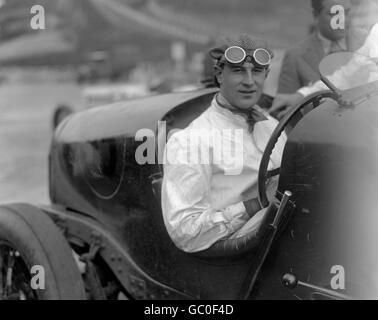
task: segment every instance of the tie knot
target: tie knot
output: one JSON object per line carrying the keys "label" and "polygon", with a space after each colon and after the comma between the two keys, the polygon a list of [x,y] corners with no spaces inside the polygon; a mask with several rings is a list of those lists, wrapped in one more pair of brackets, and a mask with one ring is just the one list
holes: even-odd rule
{"label": "tie knot", "polygon": [[219,106],[223,108],[227,109],[233,113],[234,114],[242,116],[246,121],[247,122],[249,131],[252,132],[254,128],[255,123],[259,121],[262,121],[267,120],[267,117],[261,112],[257,110],[253,107],[247,109],[243,109],[234,107],[225,100],[222,95],[218,94],[216,97],[216,101]]}
{"label": "tie knot", "polygon": [[252,132],[254,129],[254,127],[257,122],[267,120],[267,118],[261,113],[257,110],[253,108],[251,108],[244,110],[236,109],[230,110],[235,114],[237,114],[242,116],[245,118],[248,125],[249,132]]}

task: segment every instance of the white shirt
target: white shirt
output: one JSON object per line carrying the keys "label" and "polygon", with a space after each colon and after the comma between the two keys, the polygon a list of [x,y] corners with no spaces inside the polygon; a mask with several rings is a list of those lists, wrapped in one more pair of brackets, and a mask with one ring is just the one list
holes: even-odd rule
{"label": "white shirt", "polygon": [[[353,84],[349,81],[353,80],[355,84],[360,80],[352,76],[356,76],[357,72],[360,72],[360,75],[363,75],[361,68],[363,63],[357,59],[352,63],[348,64],[348,68],[341,68],[326,78],[340,89],[349,89]],[[378,58],[378,23],[372,27],[369,35],[366,39],[364,44],[356,53],[366,56],[370,58]],[[307,96],[318,91],[328,89],[328,87],[320,80],[311,85],[306,87],[303,87],[297,91],[303,96]],[[365,80],[366,83],[371,81],[378,80],[378,79],[372,78],[377,75],[373,74],[369,74],[370,78]],[[364,65],[367,67],[369,65]]]}
{"label": "white shirt", "polygon": [[[249,219],[243,201],[257,197],[257,185],[258,171],[262,155],[266,145],[272,133],[278,122],[263,111],[267,120],[257,122],[252,133],[248,132],[248,124],[243,116],[234,114],[229,110],[218,105],[214,98],[209,108],[186,128],[173,134],[166,146],[166,160],[162,190],[162,206],[165,225],[169,234],[176,246],[187,252],[201,251],[208,248],[218,240],[227,238],[240,229]],[[279,167],[286,138],[284,133],[280,138],[272,155],[269,166],[269,170]],[[190,161],[194,151],[200,153],[203,161]],[[255,218],[257,226],[261,221],[261,215],[255,215],[251,220]]]}

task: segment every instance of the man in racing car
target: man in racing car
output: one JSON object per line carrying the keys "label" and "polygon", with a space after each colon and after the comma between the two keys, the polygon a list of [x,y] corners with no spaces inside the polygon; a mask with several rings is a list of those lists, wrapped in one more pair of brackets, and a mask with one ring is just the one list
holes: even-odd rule
{"label": "man in racing car", "polygon": [[[162,190],[162,206],[165,225],[170,236],[176,246],[187,252],[195,252],[205,250],[220,240],[239,237],[246,234],[257,233],[266,209],[260,207],[257,197],[257,182],[259,165],[266,145],[278,122],[256,105],[262,93],[262,89],[269,72],[269,67],[273,54],[265,41],[244,34],[225,38],[209,53],[216,62],[214,67],[216,81],[220,89],[213,99],[209,107],[185,129],[173,134],[168,141],[166,148],[166,157]],[[282,152],[286,139],[284,134],[279,140],[270,160],[269,170],[280,166]],[[201,157],[193,157],[193,153],[199,153]]]}

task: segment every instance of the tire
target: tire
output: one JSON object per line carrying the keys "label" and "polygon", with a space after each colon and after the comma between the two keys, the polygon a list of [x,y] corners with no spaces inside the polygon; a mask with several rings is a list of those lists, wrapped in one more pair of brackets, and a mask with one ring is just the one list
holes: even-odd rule
{"label": "tire", "polygon": [[[59,229],[47,214],[35,207],[25,204],[13,204],[0,207],[0,278],[0,282],[3,286],[0,290],[0,299],[20,299],[25,298],[47,300],[78,300],[86,298],[85,291],[81,275],[74,260],[70,246]],[[36,265],[42,266],[44,270],[44,289],[31,289],[31,278],[38,273],[30,274],[31,268]],[[6,285],[6,292],[4,288],[4,283],[11,277],[11,284]],[[9,273],[9,265],[13,265]]]}

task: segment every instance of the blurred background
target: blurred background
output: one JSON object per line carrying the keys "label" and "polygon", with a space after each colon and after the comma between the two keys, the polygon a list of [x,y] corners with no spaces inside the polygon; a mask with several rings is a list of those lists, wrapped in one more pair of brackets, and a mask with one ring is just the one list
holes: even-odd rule
{"label": "blurred background", "polygon": [[[48,203],[47,176],[47,161],[49,144],[52,134],[52,118],[57,106],[66,106],[76,112],[103,103],[171,91],[188,90],[198,87],[209,69],[206,59],[206,52],[216,38],[225,33],[246,32],[268,40],[275,52],[269,87],[265,89],[271,96],[275,94],[275,78],[278,74],[284,50],[302,40],[309,32],[312,20],[310,0],[158,0],[0,0],[0,203],[18,201],[37,203]],[[33,5],[42,5],[45,10],[45,30],[32,30],[30,23],[33,15],[30,11]]]}
{"label": "blurred background", "polygon": [[[12,66],[23,67],[23,73],[27,70],[32,72],[31,77],[42,76],[39,72],[59,71],[61,79],[75,78],[80,81],[106,77],[112,80],[125,79],[129,81],[147,81],[149,85],[156,85],[164,78],[171,76],[173,71],[185,71],[185,77],[190,79],[180,79],[181,82],[195,81],[201,71],[204,52],[216,37],[225,33],[248,32],[267,39],[276,49],[283,49],[294,44],[306,35],[311,19],[310,1],[291,0],[281,1],[272,0],[258,1],[237,0],[231,1],[221,0],[68,0],[2,0],[0,10],[0,62],[2,63],[4,76],[15,78],[20,76]],[[35,31],[30,26],[31,14],[29,9],[37,3],[45,8],[46,30]]]}

